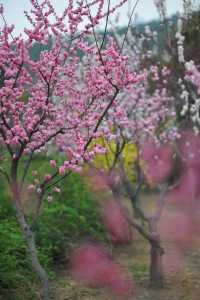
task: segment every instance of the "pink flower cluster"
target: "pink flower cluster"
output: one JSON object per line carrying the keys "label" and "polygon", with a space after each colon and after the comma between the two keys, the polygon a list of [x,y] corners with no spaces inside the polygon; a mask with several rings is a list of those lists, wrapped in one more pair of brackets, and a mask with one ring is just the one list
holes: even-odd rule
{"label": "pink flower cluster", "polygon": [[[0,70],[2,79],[0,89],[0,142],[5,144],[12,157],[18,159],[23,155],[32,155],[38,152],[47,150],[50,144],[57,150],[66,153],[66,159],[59,165],[52,160],[49,165],[56,170],[59,175],[64,175],[68,169],[80,173],[80,166],[84,160],[90,160],[98,153],[104,153],[105,149],[97,143],[91,147],[91,140],[106,134],[108,136],[112,135],[111,130],[104,131],[102,125],[104,118],[111,107],[120,101],[119,94],[136,84],[137,76],[130,70],[127,57],[122,55],[112,40],[108,41],[105,48],[100,51],[95,44],[88,45],[87,36],[92,34],[92,27],[99,23],[106,15],[105,10],[107,6],[104,0],[95,0],[86,5],[84,0],[75,4],[75,0],[69,0],[62,15],[59,17],[49,0],[42,0],[39,7],[37,1],[31,0],[32,9],[30,13],[24,12],[30,24],[30,28],[24,30],[27,35],[26,39],[21,35],[15,38],[12,33],[14,28],[6,25],[0,29]],[[51,38],[52,46],[41,52],[38,60],[31,59],[30,50],[36,42],[46,46]],[[122,0],[116,6],[110,7],[110,14],[123,5],[128,0]],[[80,49],[83,53],[85,62],[76,54]],[[45,176],[45,182],[51,181],[51,173]],[[2,8],[0,14],[4,13]]]}

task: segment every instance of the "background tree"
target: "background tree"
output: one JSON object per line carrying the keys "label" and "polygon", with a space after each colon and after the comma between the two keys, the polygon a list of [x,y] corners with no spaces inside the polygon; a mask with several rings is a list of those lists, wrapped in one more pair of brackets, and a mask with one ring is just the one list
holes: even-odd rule
{"label": "background tree", "polygon": [[[175,114],[173,103],[173,98],[168,96],[165,87],[169,73],[166,67],[162,71],[158,76],[158,68],[154,67],[144,70],[142,74],[145,74],[145,79],[137,84],[133,90],[129,89],[127,94],[124,92],[122,100],[117,107],[115,105],[109,112],[107,120],[107,129],[111,128],[114,136],[110,142],[107,138],[102,139],[102,144],[106,150],[105,154],[97,155],[94,160],[89,163],[91,167],[91,174],[95,179],[95,174],[101,178],[112,192],[114,199],[119,203],[123,203],[123,197],[128,197],[132,205],[134,216],[129,215],[128,220],[131,225],[150,243],[151,250],[150,261],[150,281],[156,285],[161,285],[163,277],[161,263],[161,258],[164,252],[163,248],[161,247],[158,226],[164,204],[164,199],[167,189],[166,184],[159,184],[160,180],[162,183],[169,175],[172,165],[169,158],[172,152],[167,144],[169,141],[173,142],[176,138],[178,134],[175,124]],[[142,208],[141,200],[144,187],[149,190],[151,189],[151,179],[154,183],[154,187],[161,195],[155,199],[156,205],[155,214],[151,215]],[[150,148],[150,156],[157,157],[149,167],[148,174],[148,181],[145,180],[145,161],[142,155],[143,147]],[[148,89],[152,81],[152,89]],[[112,233],[114,236],[114,228]]]}

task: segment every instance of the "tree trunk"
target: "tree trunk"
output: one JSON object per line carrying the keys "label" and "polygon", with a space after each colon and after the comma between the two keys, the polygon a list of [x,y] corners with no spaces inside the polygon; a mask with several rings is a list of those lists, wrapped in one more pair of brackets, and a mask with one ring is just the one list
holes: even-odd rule
{"label": "tree trunk", "polygon": [[13,204],[16,211],[16,215],[18,223],[27,246],[29,256],[32,263],[32,266],[34,270],[38,276],[41,282],[42,286],[42,299],[45,300],[49,300],[49,289],[48,276],[45,270],[40,263],[39,259],[38,259],[36,246],[34,236],[32,231],[29,225],[26,220],[21,204],[21,195],[19,187],[16,181],[16,176],[13,176],[13,179],[11,187],[13,196]]}
{"label": "tree trunk", "polygon": [[120,193],[119,189],[115,186],[111,184],[109,186],[110,190],[111,188],[112,194],[115,200],[116,199],[118,202],[120,199]]}
{"label": "tree trunk", "polygon": [[[155,243],[151,243],[150,258],[150,282],[153,286],[158,287],[162,287],[163,283],[163,278],[162,259],[162,252]],[[158,235],[154,235],[154,239],[159,243],[159,237]]]}
{"label": "tree trunk", "polygon": [[49,289],[48,276],[45,270],[41,265],[38,258],[37,253],[36,245],[35,243],[34,236],[30,228],[30,227],[26,221],[24,216],[22,212],[18,209],[17,210],[17,214],[16,212],[18,222],[24,238],[26,242],[28,250],[29,255],[32,263],[32,266],[34,270],[38,276],[41,282],[42,286],[42,299],[45,300],[49,300]]}

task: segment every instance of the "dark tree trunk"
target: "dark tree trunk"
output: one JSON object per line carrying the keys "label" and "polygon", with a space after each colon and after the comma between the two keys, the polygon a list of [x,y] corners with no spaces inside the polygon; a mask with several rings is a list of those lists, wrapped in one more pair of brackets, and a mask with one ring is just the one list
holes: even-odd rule
{"label": "dark tree trunk", "polygon": [[111,190],[114,198],[115,199],[118,201],[120,200],[120,193],[119,189],[118,189],[115,187],[111,186]]}
{"label": "dark tree trunk", "polygon": [[162,287],[163,283],[163,277],[162,260],[162,256],[163,254],[160,248],[158,247],[159,243],[159,236],[154,234],[154,238],[157,243],[151,243],[150,256],[150,284],[156,287]]}

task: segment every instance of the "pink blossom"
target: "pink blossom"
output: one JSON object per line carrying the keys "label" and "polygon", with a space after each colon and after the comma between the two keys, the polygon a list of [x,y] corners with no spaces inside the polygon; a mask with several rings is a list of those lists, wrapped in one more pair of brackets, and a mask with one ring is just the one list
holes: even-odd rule
{"label": "pink blossom", "polygon": [[59,173],[60,175],[64,175],[65,173],[65,166],[60,166],[59,169]]}
{"label": "pink blossom", "polygon": [[28,191],[31,192],[35,191],[36,188],[35,185],[32,184],[28,186]]}
{"label": "pink blossom", "polygon": [[32,172],[32,176],[35,177],[39,174],[38,173],[37,170],[33,170]]}
{"label": "pink blossom", "polygon": [[55,160],[50,160],[50,166],[53,168],[55,168],[57,165]]}
{"label": "pink blossom", "polygon": [[192,131],[188,129],[181,133],[181,137],[178,141],[178,150],[182,165],[182,171],[179,179],[174,187],[169,191],[168,199],[174,202],[178,202],[191,207],[196,199],[200,196],[200,187],[199,183],[200,169],[200,140],[199,136],[196,136]]}
{"label": "pink blossom", "polygon": [[57,187],[54,187],[53,191],[57,193],[60,193],[61,191],[61,189]]}
{"label": "pink blossom", "polygon": [[144,170],[147,180],[147,181],[155,183],[161,182],[166,179],[170,174],[172,170],[172,154],[173,154],[171,146],[168,144],[156,146],[154,142],[146,142],[144,146],[142,152],[142,158],[144,161]]}
{"label": "pink blossom", "polygon": [[[89,45],[88,38],[92,33],[91,28],[105,18],[105,0],[97,0],[90,3],[90,9],[94,11],[91,19],[88,13],[88,9],[81,0],[76,6],[72,0],[68,3],[60,17],[49,0],[39,7],[35,1],[30,1],[32,8],[30,12],[24,12],[30,26],[24,29],[25,37],[21,35],[15,39],[9,38],[15,28],[9,25],[0,29],[0,64],[5,72],[5,79],[0,89],[1,106],[0,111],[3,121],[1,130],[3,143],[8,146],[12,155],[34,155],[48,149],[50,144],[67,154],[67,162],[61,165],[52,160],[49,165],[53,168],[58,167],[58,175],[64,175],[67,169],[77,172],[81,172],[81,166],[85,160],[92,160],[96,154],[104,154],[104,149],[99,145],[93,145],[92,140],[103,135],[107,137],[112,136],[110,128],[105,135],[102,129],[103,118],[114,105],[120,103],[119,92],[127,91],[128,88],[133,88],[138,81],[137,75],[129,67],[128,56],[122,54],[113,39],[108,40],[101,52],[101,58],[95,44]],[[37,60],[32,60],[30,56],[30,50],[36,42],[46,46],[53,33],[54,37],[52,47],[46,51],[41,51],[40,55]],[[71,44],[63,41],[61,37],[70,34],[81,36]],[[109,14],[113,13],[128,0],[123,0],[110,7]],[[84,53],[84,59],[88,62],[84,65],[77,52],[80,48]],[[82,66],[84,70],[80,72]]]}
{"label": "pink blossom", "polygon": [[130,225],[127,220],[127,212],[126,212],[124,207],[115,201],[108,201],[108,203],[105,203],[103,207],[102,214],[102,218],[107,230],[109,233],[113,242],[115,243],[119,243],[123,244],[126,243],[130,243],[132,240],[132,233]]}
{"label": "pink blossom", "polygon": [[187,168],[193,168],[197,169],[197,167],[200,171],[200,159],[199,161],[200,155],[200,137],[196,135],[192,132],[193,131],[188,129],[181,133],[181,137],[178,142],[178,144],[180,151],[181,157],[183,161]]}
{"label": "pink blossom", "polygon": [[167,197],[170,202],[184,205],[186,207],[192,207],[193,204],[196,199],[200,196],[200,192],[199,179],[200,170],[192,168],[187,169],[183,168],[183,171],[178,182],[169,192]]}
{"label": "pink blossom", "polygon": [[45,181],[49,181],[51,178],[51,174],[45,174],[44,179]]}
{"label": "pink blossom", "polygon": [[47,199],[47,200],[50,204],[53,200],[53,197],[52,196],[48,196]]}
{"label": "pink blossom", "polygon": [[93,192],[102,192],[108,190],[108,184],[106,174],[105,176],[104,171],[101,175],[101,173],[94,170],[90,170],[84,175],[86,175],[87,181],[90,188]]}
{"label": "pink blossom", "polygon": [[88,245],[84,245],[75,250],[72,254],[71,261],[71,270],[72,274],[75,279],[80,281],[84,284],[88,286],[95,287],[108,287],[118,296],[128,297],[132,291],[132,283],[129,277],[121,271],[120,267],[111,259],[103,248],[90,244]]}

